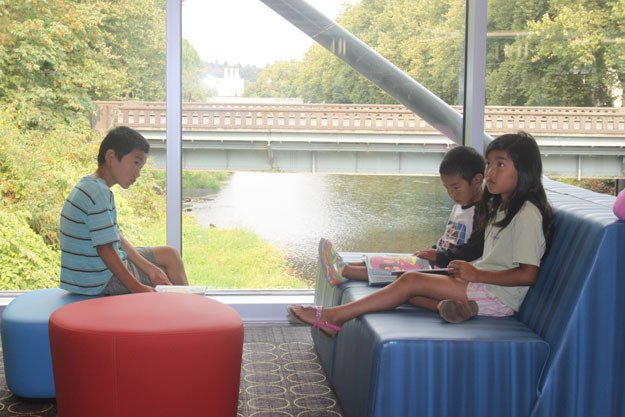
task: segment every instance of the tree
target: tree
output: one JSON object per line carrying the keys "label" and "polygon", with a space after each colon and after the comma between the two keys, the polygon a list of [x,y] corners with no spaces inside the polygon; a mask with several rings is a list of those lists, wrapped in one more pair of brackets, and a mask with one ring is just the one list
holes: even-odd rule
{"label": "tree", "polygon": [[622,13],[624,1],[585,1],[567,2],[559,0],[551,0],[547,5],[541,4],[545,9],[542,14],[526,21],[526,33],[519,34],[505,49],[505,58],[498,67],[490,71],[487,92],[488,104],[504,104],[555,106],[611,106],[618,88],[622,88],[625,52],[623,38],[625,27]]}
{"label": "tree", "polygon": [[128,74],[122,69],[116,69],[106,64],[112,57],[111,49],[104,43],[100,12],[96,4],[42,0],[30,2],[8,2],[1,4],[2,25],[0,25],[0,63],[3,75],[0,81],[0,100],[12,108],[22,127],[50,127],[54,120],[68,121],[67,115],[78,112],[88,113],[93,110],[91,99],[94,95],[120,96]]}
{"label": "tree", "polygon": [[[487,103],[493,105],[531,105],[610,106],[623,85],[625,66],[625,0],[489,0],[489,10],[487,56]],[[450,104],[461,104],[460,85],[462,74],[465,1],[461,0],[445,0],[434,2],[423,0],[363,0],[344,11],[337,21],[419,82]],[[394,101],[328,52],[315,45],[306,54],[298,85],[305,101],[378,103]]]}
{"label": "tree", "polygon": [[[367,0],[347,8],[337,21],[392,62],[445,100],[455,103],[458,97],[458,81],[462,52],[464,0],[451,0],[432,2],[425,0]],[[305,99],[312,101],[339,102],[394,103],[393,99],[338,59],[314,45],[305,56],[302,84],[302,93]],[[324,73],[331,72],[331,79]]]}
{"label": "tree", "polygon": [[199,102],[204,101],[216,93],[203,83],[203,81],[208,72],[207,64],[202,61],[198,53],[186,39],[182,39],[182,97],[183,101],[192,102]]}
{"label": "tree", "polygon": [[91,0],[91,2],[99,5],[99,13],[101,17],[101,29],[103,33],[105,49],[110,49],[110,60],[106,64],[119,69],[123,69],[127,74],[123,89],[122,95],[93,95],[93,99],[110,100],[122,98],[131,98],[145,100],[164,100],[166,83],[165,10],[166,0]]}
{"label": "tree", "polygon": [[245,96],[254,97],[270,97],[293,98],[299,96],[297,81],[301,67],[301,62],[296,60],[278,61],[262,69],[258,74],[255,82],[250,82],[245,89]]}
{"label": "tree", "polygon": [[[165,0],[54,0],[8,1],[0,0],[0,103],[11,109],[22,128],[51,128],[56,122],[71,123],[75,115],[89,117],[94,109],[93,100],[117,100],[130,98],[145,100],[165,100]],[[187,59],[185,68],[190,74],[186,90],[195,92],[202,91],[201,62],[190,44],[186,44],[183,51]]]}

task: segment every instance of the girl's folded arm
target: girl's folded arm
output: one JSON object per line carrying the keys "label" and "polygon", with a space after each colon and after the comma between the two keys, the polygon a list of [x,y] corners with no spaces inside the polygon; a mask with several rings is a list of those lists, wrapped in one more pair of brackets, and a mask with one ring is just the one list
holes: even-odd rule
{"label": "girl's folded arm", "polygon": [[497,271],[481,270],[477,270],[476,278],[475,282],[505,286],[530,286],[535,283],[539,268],[536,266],[528,264],[519,264],[518,267],[506,270]]}

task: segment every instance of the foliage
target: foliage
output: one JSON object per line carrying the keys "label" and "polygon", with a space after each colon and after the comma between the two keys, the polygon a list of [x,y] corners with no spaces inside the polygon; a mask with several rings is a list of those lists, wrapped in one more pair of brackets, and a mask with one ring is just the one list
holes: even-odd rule
{"label": "foliage", "polygon": [[[192,217],[184,216],[183,221],[183,259],[190,285],[204,285],[214,288],[243,288],[247,289],[268,288],[304,288],[310,285],[300,279],[289,269],[285,255],[251,231],[236,229],[205,228],[198,225]],[[165,222],[155,223],[145,229],[140,244],[154,246],[163,245],[165,238]]]}
{"label": "foliage", "polygon": [[4,207],[0,207],[0,290],[21,290],[39,288],[48,288],[58,286],[58,272],[60,268],[58,253],[45,244],[43,238],[30,228],[29,215],[23,211],[10,211]]}
{"label": "foliage", "polygon": [[615,195],[616,184],[614,178],[582,178],[580,181],[575,178],[565,177],[556,177],[552,179],[562,182],[573,185],[590,190],[596,192],[604,194]]}
{"label": "foliage", "polygon": [[30,227],[43,238],[45,242],[54,246],[58,246],[58,216],[65,197],[80,177],[85,174],[85,166],[90,162],[94,161],[97,150],[94,135],[85,122],[81,128],[72,126],[58,125],[44,133],[36,130],[28,130],[21,132],[10,124],[11,118],[5,113],[0,113],[0,172],[2,204],[6,209],[17,207],[30,213],[29,220]]}
{"label": "foliage", "polygon": [[[572,2],[561,0],[491,0],[488,7],[489,19],[487,53],[487,105],[581,106],[611,106],[625,79],[625,0],[581,0]],[[465,0],[443,0],[435,2],[424,0],[363,0],[347,8],[338,18],[339,23],[449,104],[461,104],[459,87],[462,77]],[[308,102],[353,103],[393,103],[394,100],[333,55],[316,44],[306,52],[300,71],[286,74],[283,83],[296,85],[301,97]]]}
{"label": "foliage", "polygon": [[244,65],[240,67],[240,76],[246,80],[247,80],[251,82],[255,82],[257,79],[259,73],[262,70],[255,65]]}
{"label": "foliage", "polygon": [[[625,26],[623,17],[624,1],[588,1],[566,2],[559,0],[536,2],[540,14],[527,21],[524,33],[507,42],[498,65],[489,74],[487,97],[489,104],[547,105],[572,106],[611,106],[618,88],[622,88],[625,73],[625,49],[623,41]],[[511,23],[501,20],[499,30],[509,30],[514,28],[503,26]]]}
{"label": "foliage", "polygon": [[[198,189],[219,190],[222,186],[224,182],[228,180],[230,174],[226,172],[193,171],[188,170],[183,170],[182,175],[182,189]],[[166,170],[152,170],[151,173],[159,188],[164,189],[166,188]]]}
{"label": "foliage", "polygon": [[[0,102],[11,108],[19,128],[35,128],[52,129],[57,123],[72,124],[77,120],[76,116],[89,117],[95,109],[92,100],[117,100],[128,98],[147,100],[165,100],[165,0],[102,0],[94,1],[62,0],[32,0],[22,1],[0,2]],[[185,91],[204,92],[201,81],[201,62],[197,62],[197,53],[187,43],[183,48],[188,79]]]}
{"label": "foliage", "polygon": [[302,62],[295,60],[290,61],[278,61],[264,68],[257,76],[255,82],[250,82],[245,89],[245,95],[251,97],[269,97],[292,98],[299,97],[300,93],[297,82]]}
{"label": "foliage", "polygon": [[90,97],[99,90],[115,96],[119,95],[118,85],[122,84],[125,75],[118,71],[114,72],[102,64],[102,56],[110,56],[110,50],[103,45],[99,14],[94,4],[56,1],[52,0],[7,2],[2,4],[0,31],[0,60],[3,76],[0,82],[0,100],[10,105],[15,111],[16,117],[22,127],[49,127],[56,121],[65,121],[68,114],[79,112],[88,113],[93,110]]}
{"label": "foliage", "polygon": [[[458,99],[458,79],[461,67],[464,12],[464,1],[454,0],[431,2],[424,0],[372,0],[361,2],[347,9],[339,18],[339,23],[396,65],[446,101],[456,103]],[[393,99],[344,63],[316,45],[309,49],[304,59],[301,93],[306,101],[376,103],[393,103]]]}
{"label": "foliage", "polygon": [[207,70],[206,65],[201,59],[198,53],[186,39],[182,39],[182,97],[183,101],[192,102],[201,102],[216,94],[212,91],[202,82]]}
{"label": "foliage", "polygon": [[[156,101],[165,99],[166,67],[165,31],[166,27],[165,0],[99,0],[93,3],[98,5],[98,12],[101,17],[101,27],[105,46],[110,49],[110,60],[106,54],[100,55],[100,63],[127,74],[126,80],[122,86],[121,97]],[[116,100],[119,96],[95,94],[90,97],[95,100]]]}

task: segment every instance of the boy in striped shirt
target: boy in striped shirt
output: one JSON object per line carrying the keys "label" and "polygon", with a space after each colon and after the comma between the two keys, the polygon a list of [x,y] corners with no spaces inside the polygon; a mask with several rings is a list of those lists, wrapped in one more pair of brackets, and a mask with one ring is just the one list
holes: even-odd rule
{"label": "boy in striped shirt", "polygon": [[61,287],[71,292],[89,295],[112,295],[141,292],[153,292],[156,285],[189,285],[179,251],[169,246],[135,248],[123,237],[118,228],[115,200],[110,188],[117,184],[126,190],[137,180],[148,156],[149,144],[141,134],[130,128],[122,126],[112,129],[101,143],[98,155],[98,167],[95,173],[82,178],[69,194],[62,209],[60,221],[61,263]]}

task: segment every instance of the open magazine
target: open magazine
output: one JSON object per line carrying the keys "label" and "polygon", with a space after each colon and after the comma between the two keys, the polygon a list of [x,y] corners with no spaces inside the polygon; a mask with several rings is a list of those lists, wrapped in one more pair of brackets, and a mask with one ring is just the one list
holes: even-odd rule
{"label": "open magazine", "polygon": [[427,260],[418,257],[410,254],[389,254],[381,253],[375,254],[363,255],[363,259],[367,268],[369,283],[371,285],[379,285],[389,283],[393,281],[404,272],[415,271],[430,273],[446,273],[447,269],[433,269]]}

